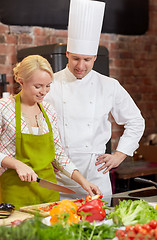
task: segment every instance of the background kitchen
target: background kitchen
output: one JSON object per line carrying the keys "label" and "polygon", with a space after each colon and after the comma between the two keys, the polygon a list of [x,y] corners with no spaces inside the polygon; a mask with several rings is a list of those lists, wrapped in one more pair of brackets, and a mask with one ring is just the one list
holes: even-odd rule
{"label": "background kitchen", "polygon": [[[145,142],[148,135],[153,133],[157,133],[157,70],[157,0],[106,0],[107,5],[102,34],[101,33],[100,45],[107,47],[109,54],[109,75],[119,80],[119,81],[130,94],[140,109],[146,121],[146,128],[141,143]],[[4,80],[6,75],[7,87],[7,91],[11,93],[15,92],[15,83],[13,79],[12,68],[16,65],[18,51],[21,49],[58,43],[62,43],[66,44],[67,36],[67,26],[68,18],[69,0],[60,0],[56,1],[48,0],[40,0],[26,1],[18,0],[14,1],[8,0],[1,0],[0,11],[0,73]],[[112,120],[113,129],[112,133],[111,148],[114,152],[119,138],[122,132],[123,128],[118,126]],[[1,92],[3,91],[2,86],[2,79],[0,79],[0,84]],[[157,176],[157,165],[156,171],[152,176]],[[116,176],[113,171],[113,181]],[[153,156],[151,152],[149,162]],[[154,148],[157,154],[157,145]],[[157,160],[155,156],[155,160],[157,164]]]}

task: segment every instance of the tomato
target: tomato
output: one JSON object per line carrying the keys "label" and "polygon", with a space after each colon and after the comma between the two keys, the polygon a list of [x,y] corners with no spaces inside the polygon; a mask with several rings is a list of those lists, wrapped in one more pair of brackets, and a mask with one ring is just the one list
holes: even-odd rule
{"label": "tomato", "polygon": [[148,223],[151,228],[154,229],[157,227],[157,220],[152,220]]}
{"label": "tomato", "polygon": [[134,230],[134,226],[130,225],[128,225],[125,227],[125,231],[127,231],[125,232],[132,231]]}
{"label": "tomato", "polygon": [[125,237],[125,232],[123,230],[119,229],[120,230],[116,230],[115,235],[118,239],[121,239],[121,237]]}
{"label": "tomato", "polygon": [[127,232],[127,236],[129,240],[134,240],[136,235],[135,231],[133,230],[134,231],[129,231]]}
{"label": "tomato", "polygon": [[151,229],[149,233],[149,235],[151,238],[155,236],[155,229]]}
{"label": "tomato", "polygon": [[154,228],[154,233],[156,240],[157,238],[157,228],[155,230]]}
{"label": "tomato", "polygon": [[135,224],[134,229],[137,234],[141,228],[142,230],[142,226],[139,224]]}
{"label": "tomato", "polygon": [[144,229],[148,232],[150,232],[151,228],[149,224],[143,224],[142,227]]}
{"label": "tomato", "polygon": [[139,233],[143,235],[143,236],[148,234],[147,230],[143,228],[141,228],[140,230],[139,228]]}

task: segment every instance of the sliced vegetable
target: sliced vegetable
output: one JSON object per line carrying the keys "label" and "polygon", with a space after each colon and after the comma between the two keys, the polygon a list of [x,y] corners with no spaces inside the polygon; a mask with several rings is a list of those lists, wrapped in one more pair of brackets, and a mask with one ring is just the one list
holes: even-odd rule
{"label": "sliced vegetable", "polygon": [[57,203],[59,204],[55,206],[50,210],[50,214],[51,218],[50,220],[51,224],[54,224],[58,222],[63,222],[63,226],[66,222],[67,224],[78,223],[81,217],[76,214],[78,208],[76,204],[69,200],[65,199]]}
{"label": "sliced vegetable", "polygon": [[85,199],[86,202],[96,199],[102,199],[103,196],[101,195],[95,195],[93,196],[87,195]]}

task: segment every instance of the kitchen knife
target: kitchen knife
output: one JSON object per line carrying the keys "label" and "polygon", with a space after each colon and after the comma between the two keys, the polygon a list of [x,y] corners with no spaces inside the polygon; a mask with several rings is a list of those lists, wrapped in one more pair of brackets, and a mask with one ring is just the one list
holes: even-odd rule
{"label": "kitchen knife", "polygon": [[70,189],[60,185],[54,183],[40,178],[38,176],[37,178],[37,182],[38,182],[40,187],[42,187],[52,190],[56,191],[61,192],[72,194],[76,194],[76,192]]}
{"label": "kitchen knife", "polygon": [[157,189],[157,183],[151,180],[146,179],[137,177],[133,179],[137,182],[144,183],[146,183],[150,185],[155,186]]}

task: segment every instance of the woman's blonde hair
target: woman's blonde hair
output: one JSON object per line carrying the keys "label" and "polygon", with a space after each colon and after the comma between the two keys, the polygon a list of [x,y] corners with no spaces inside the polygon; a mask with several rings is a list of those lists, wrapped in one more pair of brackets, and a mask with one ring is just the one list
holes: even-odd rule
{"label": "woman's blonde hair", "polygon": [[18,81],[18,78],[22,78],[25,81],[27,81],[32,75],[34,71],[39,69],[40,70],[47,71],[45,72],[49,73],[53,80],[53,71],[49,62],[43,57],[39,55],[30,55],[26,57],[13,68],[13,70],[15,81],[19,82]]}

